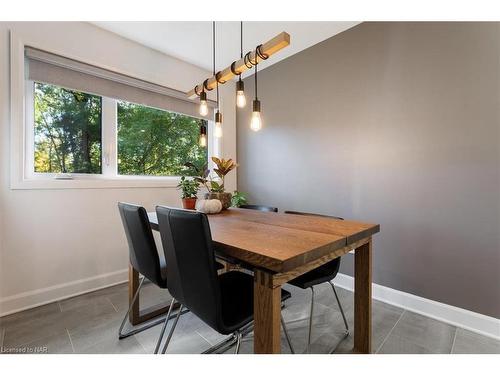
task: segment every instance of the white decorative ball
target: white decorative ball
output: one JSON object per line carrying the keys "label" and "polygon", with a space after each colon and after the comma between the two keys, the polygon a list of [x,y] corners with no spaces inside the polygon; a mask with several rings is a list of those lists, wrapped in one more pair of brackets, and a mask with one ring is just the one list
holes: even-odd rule
{"label": "white decorative ball", "polygon": [[196,205],[196,210],[207,214],[214,214],[219,213],[222,209],[222,204],[220,200],[216,199],[200,199],[202,200],[197,200]]}

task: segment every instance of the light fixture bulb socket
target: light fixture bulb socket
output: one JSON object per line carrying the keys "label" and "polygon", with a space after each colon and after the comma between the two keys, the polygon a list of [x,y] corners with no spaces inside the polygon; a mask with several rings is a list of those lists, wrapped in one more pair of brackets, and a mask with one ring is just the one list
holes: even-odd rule
{"label": "light fixture bulb socket", "polygon": [[253,112],[261,112],[261,104],[259,100],[258,99],[254,99],[256,100],[253,100]]}
{"label": "light fixture bulb socket", "polygon": [[207,99],[207,95],[205,91],[202,91],[200,94],[200,101],[206,101]]}
{"label": "light fixture bulb socket", "polygon": [[218,110],[215,114],[215,122],[218,123],[222,123],[222,112],[221,114]]}
{"label": "light fixture bulb socket", "polygon": [[236,82],[236,90],[237,92],[242,91],[244,91],[244,83],[241,79]]}
{"label": "light fixture bulb socket", "polygon": [[202,125],[200,128],[200,135],[206,135],[207,133],[207,131],[206,126]]}

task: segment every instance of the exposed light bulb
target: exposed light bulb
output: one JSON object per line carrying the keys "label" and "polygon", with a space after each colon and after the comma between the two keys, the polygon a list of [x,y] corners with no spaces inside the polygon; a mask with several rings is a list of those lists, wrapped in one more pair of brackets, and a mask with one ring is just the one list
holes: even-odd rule
{"label": "exposed light bulb", "polygon": [[208,113],[208,107],[207,100],[207,96],[205,91],[202,91],[200,94],[200,103],[199,112],[201,116],[206,116]]}
{"label": "exposed light bulb", "polygon": [[240,79],[236,84],[236,103],[238,108],[242,108],[246,106],[246,99],[244,91],[244,84],[242,80],[241,82],[241,77]]}
{"label": "exposed light bulb", "polygon": [[215,125],[215,129],[214,134],[216,138],[221,138],[222,136],[222,124],[217,122]]}
{"label": "exposed light bulb", "polygon": [[259,131],[262,127],[262,123],[261,116],[260,112],[253,112],[252,115],[250,126],[250,128],[254,131]]}
{"label": "exposed light bulb", "polygon": [[200,135],[199,143],[200,147],[206,147],[207,145],[207,139],[205,134],[201,134],[203,135]]}
{"label": "exposed light bulb", "polygon": [[207,129],[204,123],[202,121],[202,125],[200,127],[200,134],[199,143],[200,147],[206,147],[207,145]]}
{"label": "exposed light bulb", "polygon": [[207,101],[201,101],[199,111],[200,115],[205,116],[208,114],[208,108]]}
{"label": "exposed light bulb", "polygon": [[218,110],[215,115],[215,125],[214,134],[216,138],[221,138],[222,136],[222,112],[221,114]]}
{"label": "exposed light bulb", "polygon": [[244,92],[245,91],[237,91],[236,98],[236,103],[238,108],[244,108],[246,105],[246,98]]}
{"label": "exposed light bulb", "polygon": [[262,127],[262,122],[260,108],[260,101],[258,100],[254,100],[253,103],[253,110],[250,124],[250,128],[254,131],[259,131]]}

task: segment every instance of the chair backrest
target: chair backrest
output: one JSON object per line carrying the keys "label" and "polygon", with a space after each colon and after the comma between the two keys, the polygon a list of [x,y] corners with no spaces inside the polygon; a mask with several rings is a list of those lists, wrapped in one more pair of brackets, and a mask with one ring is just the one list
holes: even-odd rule
{"label": "chair backrest", "polygon": [[154,239],[146,211],[143,207],[131,204],[119,202],[118,205],[120,214],[126,235],[129,247],[129,251],[130,261],[134,269],[143,275],[155,284],[160,285],[164,284],[164,279],[162,275],[159,256]]}
{"label": "chair backrest", "polygon": [[193,211],[157,206],[156,209],[161,238],[168,268],[167,277],[167,282],[170,294],[212,328],[216,329],[222,324],[220,288],[216,268],[216,264],[210,229],[207,217],[204,213]]}
{"label": "chair backrest", "polygon": [[320,214],[303,212],[295,211],[290,211],[288,210],[283,212],[286,214],[302,215],[309,216],[313,216],[329,218],[340,220],[344,220],[343,218],[334,216]]}
{"label": "chair backrest", "polygon": [[251,209],[256,210],[268,212],[278,212],[278,208],[270,206],[258,205],[240,205],[239,208],[247,209]]}

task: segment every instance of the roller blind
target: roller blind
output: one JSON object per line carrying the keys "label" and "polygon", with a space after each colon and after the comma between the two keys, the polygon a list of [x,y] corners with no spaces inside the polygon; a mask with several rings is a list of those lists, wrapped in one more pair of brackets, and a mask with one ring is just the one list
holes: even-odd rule
{"label": "roller blind", "polygon": [[25,47],[25,54],[27,79],[38,82],[52,84],[79,91],[117,99],[180,113],[199,118],[212,119],[215,102],[209,101],[209,113],[204,117],[199,115],[197,102],[187,99],[186,93],[122,74],[54,54],[29,47]]}

